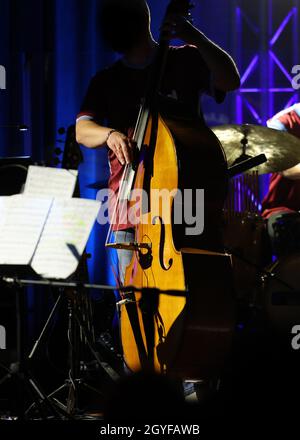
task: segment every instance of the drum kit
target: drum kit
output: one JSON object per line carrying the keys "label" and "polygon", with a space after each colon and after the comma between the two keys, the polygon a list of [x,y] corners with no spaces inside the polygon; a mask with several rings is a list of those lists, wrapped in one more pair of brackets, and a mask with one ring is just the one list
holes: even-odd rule
{"label": "drum kit", "polygon": [[237,299],[248,306],[261,308],[267,319],[267,325],[274,330],[290,332],[292,327],[299,321],[300,313],[300,242],[296,251],[288,255],[277,257],[273,255],[271,246],[267,231],[266,223],[261,214],[261,209],[259,189],[260,178],[269,173],[279,172],[291,168],[300,162],[300,139],[286,132],[249,124],[239,125],[212,126],[212,130],[218,138],[222,145],[226,155],[229,167],[262,154],[266,155],[267,161],[238,176],[233,177],[229,183],[229,192],[224,211],[224,240],[227,251],[232,254],[233,262],[233,274]]}

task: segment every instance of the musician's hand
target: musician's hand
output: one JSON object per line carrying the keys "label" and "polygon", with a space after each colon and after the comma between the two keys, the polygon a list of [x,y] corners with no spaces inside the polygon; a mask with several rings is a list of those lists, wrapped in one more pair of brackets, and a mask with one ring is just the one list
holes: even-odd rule
{"label": "musician's hand", "polygon": [[169,14],[165,20],[161,28],[161,34],[163,39],[166,40],[179,39],[189,44],[194,44],[195,36],[199,37],[199,31],[192,24],[187,18],[177,14]]}
{"label": "musician's hand", "polygon": [[134,142],[127,137],[127,136],[120,132],[114,131],[109,137],[107,142],[107,146],[113,151],[121,164],[123,165],[131,163],[133,158],[133,154]]}

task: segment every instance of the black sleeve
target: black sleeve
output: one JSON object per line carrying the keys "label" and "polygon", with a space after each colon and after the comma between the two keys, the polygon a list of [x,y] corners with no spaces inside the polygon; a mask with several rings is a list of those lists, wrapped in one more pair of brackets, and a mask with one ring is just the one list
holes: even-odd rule
{"label": "black sleeve", "polygon": [[226,92],[225,92],[214,87],[212,80],[212,76],[210,71],[207,65],[203,59],[199,50],[194,46],[188,45],[190,46],[186,46],[186,53],[188,58],[187,62],[191,65],[194,71],[195,79],[199,82],[199,86],[200,90],[208,95],[213,97],[217,103],[222,103],[226,96]]}
{"label": "black sleeve", "polygon": [[98,122],[102,122],[107,116],[107,102],[105,90],[105,80],[104,75],[100,72],[93,77],[89,85],[85,96],[82,103],[78,117],[83,116],[91,116],[94,120]]}

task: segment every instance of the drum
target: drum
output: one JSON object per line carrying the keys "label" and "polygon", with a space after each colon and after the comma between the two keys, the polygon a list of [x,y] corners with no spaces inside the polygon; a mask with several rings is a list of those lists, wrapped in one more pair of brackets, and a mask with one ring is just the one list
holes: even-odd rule
{"label": "drum", "polygon": [[289,333],[294,325],[300,324],[300,253],[294,253],[280,258],[271,266],[265,271],[270,275],[266,275],[263,284],[263,295],[268,324],[275,329],[284,331]]}
{"label": "drum", "polygon": [[237,299],[248,304],[256,301],[257,292],[261,284],[261,271],[271,260],[271,255],[265,222],[260,215],[252,213],[242,214],[236,214],[227,218],[225,222],[224,233],[224,241],[226,250],[232,254],[233,272],[235,290]]}

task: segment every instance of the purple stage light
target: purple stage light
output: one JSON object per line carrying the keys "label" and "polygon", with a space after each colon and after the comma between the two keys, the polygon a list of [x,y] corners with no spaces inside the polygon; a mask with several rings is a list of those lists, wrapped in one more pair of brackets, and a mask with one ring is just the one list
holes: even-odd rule
{"label": "purple stage light", "polygon": [[258,54],[257,56],[256,54],[252,60],[244,73],[241,78],[241,84],[243,85],[247,79],[254,69],[257,64],[259,58]]}
{"label": "purple stage light", "polygon": [[270,51],[269,49],[269,54],[270,56],[274,61],[280,69],[282,72],[286,77],[290,83],[292,82],[292,78],[288,71],[286,69],[278,58],[271,49]]}
{"label": "purple stage light", "polygon": [[267,89],[271,92],[276,93],[288,92],[289,93],[294,92],[294,89],[292,88],[271,88]]}
{"label": "purple stage light", "polygon": [[243,122],[243,115],[242,102],[242,98],[240,94],[237,94],[236,97],[236,120],[237,124],[242,124]]}
{"label": "purple stage light", "polygon": [[244,100],[245,104],[250,111],[254,118],[257,120],[258,124],[262,124],[262,120],[255,109],[244,96]]}
{"label": "purple stage light", "polygon": [[240,91],[242,93],[256,93],[261,92],[264,90],[260,88],[241,88]]}
{"label": "purple stage light", "polygon": [[[290,72],[293,65],[300,64],[299,47],[299,6],[300,0],[293,0],[292,5],[282,5],[280,12],[272,0],[264,2],[257,0],[257,14],[253,15],[253,5],[236,0],[235,4],[236,34],[243,37],[235,40],[236,48],[235,55],[239,66],[246,66],[241,73],[241,87],[236,94],[235,100],[236,110],[236,124],[251,123],[251,116],[260,125],[264,125],[267,119],[282,109],[290,106],[299,100],[299,93],[292,88],[292,76]],[[249,187],[243,183],[235,185],[235,205],[238,212],[241,208],[241,197],[244,193],[260,212],[262,211],[261,200],[268,189],[270,174],[259,176],[259,198],[248,192]],[[285,37],[287,33],[291,36],[289,47],[281,53],[277,52],[277,43]],[[243,45],[245,32],[247,38],[251,39],[253,43],[251,51],[247,39],[245,49]],[[281,80],[277,81],[277,74],[280,70],[284,76]],[[245,87],[250,78],[255,87]],[[275,18],[280,13],[279,26]],[[257,28],[256,23],[260,23],[260,29]],[[245,109],[249,110],[250,114],[246,113]],[[290,53],[294,56],[290,59]],[[246,99],[249,92],[249,100]]]}
{"label": "purple stage light", "polygon": [[291,18],[294,14],[297,14],[297,9],[298,8],[294,7],[285,18],[280,25],[275,33],[273,37],[270,41],[270,46],[272,47],[276,42],[285,28]]}
{"label": "purple stage light", "polygon": [[287,108],[291,106],[295,103],[298,102],[298,95],[297,93],[293,95],[290,99],[285,106],[285,108]]}
{"label": "purple stage light", "polygon": [[243,18],[248,25],[251,30],[252,30],[254,34],[258,35],[259,34],[259,30],[258,26],[256,26],[250,18],[239,8],[240,9],[240,13]]}
{"label": "purple stage light", "polygon": [[241,88],[239,91],[239,92],[244,93],[261,93],[266,91],[274,93],[283,93],[281,92],[289,93],[294,92],[294,89],[292,88]]}

